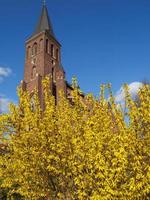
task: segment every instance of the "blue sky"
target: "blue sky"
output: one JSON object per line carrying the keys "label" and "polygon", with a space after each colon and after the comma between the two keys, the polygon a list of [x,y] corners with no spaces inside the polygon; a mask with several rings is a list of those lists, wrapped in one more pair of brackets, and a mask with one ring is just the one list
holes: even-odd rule
{"label": "blue sky", "polygon": [[[75,75],[78,79],[81,89],[86,93],[91,92],[97,95],[99,92],[99,87],[101,83],[112,83],[114,94],[118,91],[123,83],[127,83],[140,82],[144,79],[150,80],[150,0],[47,0],[47,5],[52,22],[55,34],[58,40],[62,45],[62,62],[65,69],[68,81],[71,81],[71,77]],[[16,101],[17,98],[16,91],[17,86],[23,78],[25,49],[24,48],[25,40],[31,35],[34,30],[40,14],[42,6],[42,0],[0,0],[0,69],[9,72],[6,74],[0,72],[0,99],[4,98],[8,102],[9,100]]]}

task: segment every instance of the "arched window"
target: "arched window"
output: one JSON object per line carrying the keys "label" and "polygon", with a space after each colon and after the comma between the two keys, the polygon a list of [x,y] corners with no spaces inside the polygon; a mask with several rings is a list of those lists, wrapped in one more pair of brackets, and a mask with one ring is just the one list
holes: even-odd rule
{"label": "arched window", "polygon": [[34,79],[36,75],[36,66],[33,66],[31,74],[31,78]]}
{"label": "arched window", "polygon": [[47,38],[46,41],[46,53],[49,53],[49,42]]}
{"label": "arched window", "polygon": [[40,48],[40,53],[43,49],[43,39],[40,40],[40,46],[39,44]]}
{"label": "arched window", "polygon": [[34,43],[33,47],[32,48],[32,54],[33,56],[37,54],[37,43]]}
{"label": "arched window", "polygon": [[51,44],[51,56],[54,57],[54,46],[55,45]]}
{"label": "arched window", "polygon": [[27,58],[30,58],[31,54],[31,49],[30,45],[27,49]]}
{"label": "arched window", "polygon": [[56,49],[56,60],[59,61],[59,49]]}

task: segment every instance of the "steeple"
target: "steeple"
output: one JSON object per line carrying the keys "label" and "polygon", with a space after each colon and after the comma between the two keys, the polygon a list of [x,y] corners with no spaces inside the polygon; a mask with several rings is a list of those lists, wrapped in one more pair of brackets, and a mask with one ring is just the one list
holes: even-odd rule
{"label": "steeple", "polygon": [[48,13],[47,8],[44,2],[43,5],[42,12],[37,25],[35,31],[32,36],[33,36],[39,33],[44,31],[48,31],[50,35],[54,37],[55,39],[55,37],[52,26]]}
{"label": "steeple", "polygon": [[50,79],[50,89],[56,100],[57,103],[59,99],[59,94],[61,90],[64,92],[65,96],[67,95],[67,86],[65,78],[65,73],[63,68],[61,64],[61,44],[56,40],[50,20],[47,8],[45,4],[45,0],[43,0],[43,6],[41,15],[34,33],[32,35],[26,42],[26,55],[25,62],[24,79],[22,83],[22,88],[30,93],[32,97],[35,87],[38,91],[39,97],[40,99],[41,107],[44,108],[44,97],[42,83],[42,79],[44,79],[47,75]]}

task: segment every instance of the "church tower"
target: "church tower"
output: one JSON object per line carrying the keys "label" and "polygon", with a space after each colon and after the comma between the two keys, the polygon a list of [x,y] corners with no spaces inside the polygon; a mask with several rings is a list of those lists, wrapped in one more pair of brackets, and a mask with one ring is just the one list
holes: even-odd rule
{"label": "church tower", "polygon": [[43,97],[42,84],[42,80],[45,76],[49,76],[51,81],[50,85],[50,89],[55,97],[56,98],[56,102],[58,102],[59,98],[59,91],[62,90],[66,96],[67,94],[67,83],[65,80],[65,73],[63,68],[61,64],[61,45],[57,40],[54,33],[50,19],[48,15],[48,13],[46,5],[43,5],[42,12],[39,20],[35,30],[31,37],[26,41],[26,52],[25,61],[24,76],[24,80],[22,81],[22,85],[23,89],[28,91],[32,95],[33,92],[35,88],[38,89],[39,97],[40,97],[41,105],[43,105]]}

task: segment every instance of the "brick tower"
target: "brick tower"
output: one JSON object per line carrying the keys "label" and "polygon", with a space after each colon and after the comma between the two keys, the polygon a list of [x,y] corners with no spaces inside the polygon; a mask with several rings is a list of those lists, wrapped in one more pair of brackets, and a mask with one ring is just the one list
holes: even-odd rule
{"label": "brick tower", "polygon": [[42,106],[43,104],[43,97],[42,84],[42,80],[45,76],[49,76],[51,81],[50,88],[50,89],[55,97],[56,98],[56,102],[58,102],[59,98],[59,91],[62,90],[68,99],[70,94],[70,90],[72,90],[71,86],[66,82],[65,77],[65,73],[61,63],[61,46],[59,42],[57,40],[54,34],[51,22],[48,13],[46,5],[43,5],[42,12],[36,28],[34,32],[30,38],[26,41],[26,55],[25,59],[24,80],[22,81],[22,85],[23,89],[28,91],[32,95],[34,89],[37,88],[38,90],[39,95],[41,103]]}

